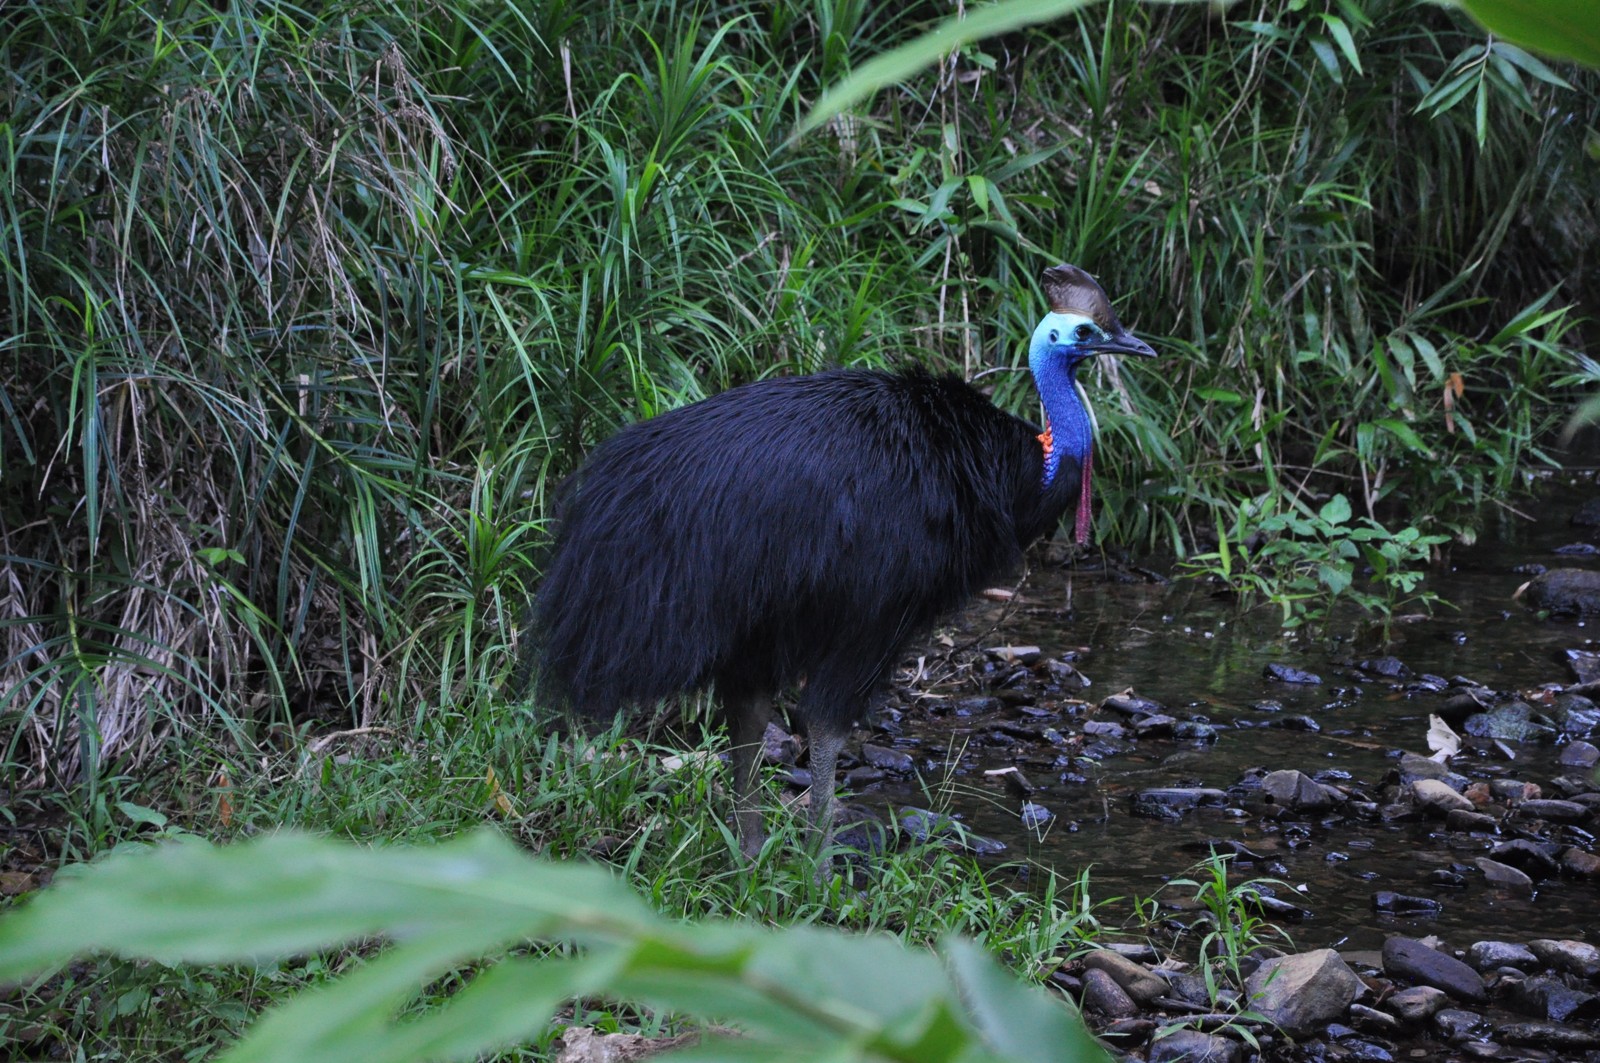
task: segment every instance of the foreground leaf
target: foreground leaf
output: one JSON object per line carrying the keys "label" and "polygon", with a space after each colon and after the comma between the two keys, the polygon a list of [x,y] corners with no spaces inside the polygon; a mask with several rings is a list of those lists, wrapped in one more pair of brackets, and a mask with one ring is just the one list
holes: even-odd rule
{"label": "foreground leaf", "polygon": [[[957,938],[944,941],[939,956],[883,938],[808,927],[779,932],[737,923],[676,924],[659,917],[603,868],[535,860],[497,833],[487,832],[428,848],[370,848],[288,833],[221,848],[193,839],[117,853],[96,864],[64,871],[56,884],[0,920],[0,982],[38,975],[91,951],[178,963],[260,962],[375,937],[390,944],[364,963],[268,1012],[224,1058],[232,1063],[361,1063],[469,1058],[546,1033],[559,1006],[573,997],[607,996],[739,1029],[738,1037],[713,1037],[682,1050],[683,1059],[898,1061],[915,1063],[1100,1059],[1101,1051],[1061,1003],[1015,979],[978,946]],[[418,1002],[428,984],[471,965],[483,967],[443,1001]],[[492,963],[483,958],[533,942],[533,952]],[[568,945],[549,956],[541,950],[558,942]]]}

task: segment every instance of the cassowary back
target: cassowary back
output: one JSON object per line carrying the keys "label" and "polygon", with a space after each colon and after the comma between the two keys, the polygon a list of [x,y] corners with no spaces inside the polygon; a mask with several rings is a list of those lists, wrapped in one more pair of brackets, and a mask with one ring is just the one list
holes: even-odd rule
{"label": "cassowary back", "polygon": [[1056,522],[1076,486],[1075,468],[1041,497],[1041,454],[1033,427],[1001,411],[956,377],[843,370],[756,382],[629,427],[598,447],[569,485],[556,546],[535,608],[543,694],[601,715],[716,683],[725,694],[773,692],[805,677],[812,703],[850,712],[892,666],[907,639],[1019,562],[1021,548]]}

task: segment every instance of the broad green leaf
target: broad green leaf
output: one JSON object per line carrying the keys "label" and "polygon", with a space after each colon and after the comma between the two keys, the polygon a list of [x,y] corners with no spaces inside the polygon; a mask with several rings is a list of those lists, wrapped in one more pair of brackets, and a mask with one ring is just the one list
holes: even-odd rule
{"label": "broad green leaf", "polygon": [[1081,1025],[1071,1020],[1065,1008],[1034,992],[1027,992],[1015,976],[999,967],[992,956],[973,942],[958,938],[945,939],[940,948],[950,972],[977,1025],[991,1045],[1013,1059],[1044,1063],[1067,1059],[1089,1062],[1107,1057]]}
{"label": "broad green leaf", "polygon": [[157,811],[141,805],[125,801],[118,801],[115,806],[134,823],[141,825],[149,825],[164,829],[168,822],[167,817]]}
{"label": "broad green leaf", "polygon": [[498,833],[483,832],[437,846],[422,860],[416,850],[399,847],[363,849],[287,833],[221,848],[190,837],[139,850],[121,850],[58,883],[0,921],[0,980],[18,980],[80,953],[101,952],[175,962],[215,963],[266,960],[382,933],[401,938],[489,925],[505,939],[535,935],[559,923],[571,930],[648,924],[655,918],[627,888],[598,867],[534,862]]}
{"label": "broad green leaf", "polygon": [[1496,43],[1495,50],[1497,54],[1537,79],[1564,89],[1572,89],[1572,85],[1558,75],[1540,60],[1514,45],[1502,41]]}
{"label": "broad green leaf", "polygon": [[1325,503],[1319,513],[1319,518],[1327,524],[1337,526],[1345,523],[1352,517],[1352,507],[1347,497],[1342,494],[1338,494]]}
{"label": "broad green leaf", "polygon": [[[223,1059],[229,1063],[379,1063],[472,1059],[545,1030],[558,1005],[575,996],[608,996],[742,1029],[739,1045],[709,1040],[686,1057],[699,1059],[985,1061],[1055,1059],[1062,1044],[1094,1050],[1065,1007],[1007,973],[978,946],[955,939],[945,945],[947,961],[889,939],[808,927],[774,933],[760,926],[710,921],[688,928],[651,913],[621,882],[597,867],[554,864],[529,857],[497,833],[485,832],[439,846],[373,849],[287,833],[221,848],[196,840],[152,846],[60,874],[57,883],[0,920],[0,981],[22,978],[91,951],[162,958],[165,962],[250,960],[373,938],[389,942],[376,955],[268,1013]],[[533,937],[580,943],[575,954],[491,960],[494,954]],[[416,1014],[415,1000],[427,985],[457,971],[465,986]]]}
{"label": "broad green leaf", "polygon": [[1394,436],[1410,449],[1426,456],[1431,455],[1431,451],[1414,429],[1403,421],[1393,418],[1387,418],[1376,422],[1377,426],[1382,428]]}
{"label": "broad green leaf", "polygon": [[1349,587],[1352,581],[1352,567],[1347,563],[1342,564],[1334,563],[1323,563],[1318,566],[1319,578],[1331,594],[1336,596],[1344,593]]}
{"label": "broad green leaf", "polygon": [[1563,58],[1572,59],[1594,68],[1600,68],[1600,5],[1591,0],[1459,0],[1460,5],[1489,30],[1517,44]]}
{"label": "broad green leaf", "polygon": [[1338,16],[1324,14],[1320,16],[1334,40],[1350,65],[1358,74],[1364,73],[1353,37],[1347,23]]}

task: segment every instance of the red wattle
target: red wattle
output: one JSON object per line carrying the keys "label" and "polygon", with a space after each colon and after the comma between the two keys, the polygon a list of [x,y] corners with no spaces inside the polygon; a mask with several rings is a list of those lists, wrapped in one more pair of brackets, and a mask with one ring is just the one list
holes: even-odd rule
{"label": "red wattle", "polygon": [[1091,496],[1092,462],[1092,449],[1086,450],[1081,466],[1080,493],[1075,522],[1075,540],[1080,545],[1088,543],[1092,521]]}

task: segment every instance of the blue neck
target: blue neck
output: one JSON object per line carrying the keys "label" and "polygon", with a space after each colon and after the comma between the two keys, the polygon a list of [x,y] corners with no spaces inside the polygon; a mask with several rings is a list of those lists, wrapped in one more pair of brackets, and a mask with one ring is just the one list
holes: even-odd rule
{"label": "blue neck", "polygon": [[[1070,336],[1072,328],[1083,319],[1075,315],[1052,313],[1046,315],[1036,329],[1030,349],[1030,366],[1044,409],[1053,445],[1044,462],[1043,487],[1054,483],[1063,455],[1073,458],[1080,470],[1087,466],[1093,442],[1093,420],[1075,381],[1075,371],[1081,356],[1075,356],[1071,344],[1058,342],[1060,338]],[[1049,342],[1053,332],[1058,338],[1057,342]]]}
{"label": "blue neck", "polygon": [[1049,486],[1056,477],[1063,455],[1073,458],[1080,470],[1086,465],[1093,444],[1093,423],[1076,385],[1073,366],[1044,376],[1035,376],[1036,385],[1042,401],[1053,446],[1044,461],[1043,486]]}

